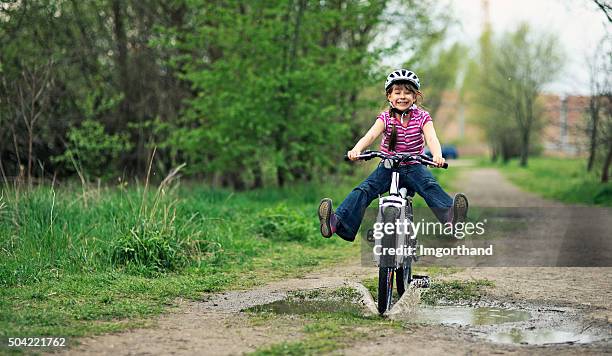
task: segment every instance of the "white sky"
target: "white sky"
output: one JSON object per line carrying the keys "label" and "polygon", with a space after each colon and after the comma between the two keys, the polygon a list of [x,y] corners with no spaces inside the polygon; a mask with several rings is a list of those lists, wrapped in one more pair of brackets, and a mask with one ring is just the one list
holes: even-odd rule
{"label": "white sky", "polygon": [[[516,30],[520,22],[527,22],[533,30],[540,32],[544,31],[556,33],[567,57],[565,66],[555,82],[545,87],[545,91],[565,95],[589,94],[589,76],[587,58],[594,53],[596,47],[605,34],[612,35],[612,26],[608,24],[604,13],[590,0],[489,0],[489,18],[495,35]],[[470,46],[476,46],[483,27],[483,13],[482,0],[445,0],[450,2],[454,17],[459,19],[460,25],[449,33],[449,43],[458,41]],[[404,61],[400,58],[394,58],[386,64],[393,67],[400,65]],[[612,75],[611,73],[602,73],[602,75]]]}
{"label": "white sky", "polygon": [[[589,0],[489,0],[489,16],[494,33],[498,34],[508,31],[514,31],[520,22],[527,22],[534,30],[552,32],[557,34],[567,56],[567,63],[556,82],[546,87],[547,91],[562,94],[589,94],[589,76],[586,58],[593,53],[598,43],[612,28],[607,22],[605,15]],[[451,0],[452,5],[455,9],[455,14],[461,21],[459,32],[468,43],[474,43],[481,33],[483,21],[482,0]],[[601,75],[612,75],[608,72]]]}

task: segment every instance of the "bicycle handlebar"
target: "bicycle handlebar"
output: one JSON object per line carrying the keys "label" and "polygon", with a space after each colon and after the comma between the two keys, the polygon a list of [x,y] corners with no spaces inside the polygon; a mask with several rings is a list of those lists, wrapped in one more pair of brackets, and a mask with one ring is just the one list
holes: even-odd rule
{"label": "bicycle handlebar", "polygon": [[[434,162],[428,156],[424,155],[420,155],[398,154],[391,155],[380,151],[373,151],[367,150],[358,156],[358,160],[369,160],[374,158],[389,159],[398,162],[416,161],[417,162],[431,167],[447,169],[448,167],[448,163],[445,163],[441,166],[439,166]],[[345,161],[351,161],[345,153],[344,157]]]}

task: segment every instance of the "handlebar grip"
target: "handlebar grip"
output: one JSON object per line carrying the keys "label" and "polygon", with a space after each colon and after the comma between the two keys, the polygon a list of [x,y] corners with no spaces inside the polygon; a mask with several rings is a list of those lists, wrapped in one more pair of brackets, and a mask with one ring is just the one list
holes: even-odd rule
{"label": "handlebar grip", "polygon": [[346,162],[350,161],[350,159],[346,153],[343,157],[344,157],[344,161],[348,161]]}
{"label": "handlebar grip", "polygon": [[448,163],[444,163],[440,168],[447,169],[448,167]]}

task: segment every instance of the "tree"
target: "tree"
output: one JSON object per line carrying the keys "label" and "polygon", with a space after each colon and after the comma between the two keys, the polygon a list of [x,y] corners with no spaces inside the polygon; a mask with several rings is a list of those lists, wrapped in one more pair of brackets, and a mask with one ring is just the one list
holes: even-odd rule
{"label": "tree", "polygon": [[[544,85],[552,81],[559,72],[563,64],[562,55],[556,38],[552,35],[543,34],[539,35],[532,33],[527,24],[522,24],[515,32],[506,34],[496,43],[492,43],[490,58],[490,64],[484,65],[480,74],[481,89],[476,97],[480,105],[488,109],[489,113],[495,113],[490,117],[498,123],[487,126],[493,131],[489,131],[491,141],[496,142],[502,135],[506,135],[516,130],[520,151],[520,165],[526,167],[535,131],[541,126],[541,113],[537,101]],[[508,128],[508,122],[503,120],[510,120],[512,129]]]}
{"label": "tree", "polygon": [[[433,1],[399,0],[391,3],[387,1],[332,0],[316,2],[297,0],[243,2],[236,0],[209,1],[195,0],[94,0],[83,2],[72,0],[13,1],[0,6],[0,122],[4,130],[0,130],[0,161],[10,176],[27,171],[30,176],[45,175],[32,168],[38,164],[62,177],[74,174],[71,158],[79,148],[81,160],[104,160],[108,178],[119,172],[144,176],[150,149],[157,146],[156,165],[162,175],[170,166],[188,162],[186,173],[238,189],[263,186],[266,177],[280,185],[293,181],[307,181],[338,169],[337,162],[345,148],[361,134],[358,113],[368,102],[361,96],[363,91],[385,75],[378,62],[383,56],[395,54],[401,45],[416,49],[426,39],[436,15],[430,11]],[[400,33],[379,42],[379,36],[390,27],[401,29]],[[33,111],[25,113],[20,102],[38,97]],[[121,138],[120,150],[106,151],[113,138]],[[24,76],[28,72],[37,71],[36,83]],[[95,175],[102,175],[93,167],[87,167]],[[93,162],[81,162],[83,167]]]}
{"label": "tree", "polygon": [[[589,156],[587,166],[588,171],[592,170],[597,160],[598,150],[604,155],[600,182],[608,182],[612,163],[612,83],[609,74],[612,69],[612,48],[610,48],[610,38],[606,35],[601,41],[595,52],[589,62],[590,70],[590,74],[591,94],[589,106],[589,113],[587,121],[587,126],[589,137]],[[597,0],[592,0],[604,13],[609,23],[612,22],[612,6],[604,2]]]}
{"label": "tree", "polygon": [[607,18],[608,22],[612,23],[612,5],[602,0],[592,0],[599,9],[604,13]]}
{"label": "tree", "polygon": [[[0,155],[9,175],[17,175],[21,166],[26,166],[31,175],[41,175],[31,167],[38,164],[61,175],[74,174],[68,161],[51,159],[64,156],[68,132],[88,119],[101,123],[110,135],[129,135],[132,144],[123,146],[126,150],[116,157],[117,163],[110,166],[127,173],[144,174],[149,150],[155,144],[157,127],[153,122],[163,125],[176,120],[183,105],[182,100],[192,94],[189,87],[166,62],[175,52],[156,46],[158,26],[171,26],[182,31],[185,6],[183,0],[170,1],[94,0],[83,2],[72,0],[39,0],[35,1],[18,1],[0,5],[0,107],[2,126],[8,130],[0,130]],[[160,149],[155,157],[164,165],[170,165],[173,158],[171,149]],[[34,116],[31,110],[22,115],[21,98],[27,101],[38,96]],[[47,83],[39,96],[32,85],[40,88],[43,78]],[[26,154],[30,163],[22,163]]]}
{"label": "tree", "polygon": [[604,37],[600,42],[593,55],[589,60],[590,80],[590,87],[591,95],[589,101],[589,109],[587,123],[587,133],[589,137],[589,153],[587,167],[587,171],[591,171],[594,165],[596,158],[600,139],[602,116],[606,114],[603,112],[606,96],[612,94],[612,82],[608,75],[601,75],[601,73],[607,73],[611,70],[612,64],[610,60],[612,53],[612,49],[605,46],[608,42],[608,38]]}
{"label": "tree", "polygon": [[52,60],[48,60],[47,63],[42,64],[40,67],[24,68],[22,72],[22,81],[15,83],[15,87],[17,94],[17,102],[19,106],[18,110],[27,130],[27,142],[28,152],[27,175],[28,185],[32,184],[33,146],[33,139],[37,128],[36,125],[42,114],[48,109],[49,101],[49,90],[52,84],[50,81],[53,64]]}
{"label": "tree", "polygon": [[458,42],[449,45],[444,42],[447,33],[453,28],[456,20],[449,15],[447,11],[442,11],[434,7],[426,10],[438,21],[428,20],[422,34],[416,34],[421,36],[421,40],[413,44],[413,55],[404,63],[404,67],[416,71],[426,92],[424,100],[427,109],[435,115],[442,102],[443,91],[450,89],[457,89],[459,73],[466,68],[468,48]]}
{"label": "tree", "polygon": [[177,42],[164,41],[183,51],[175,60],[183,78],[190,82],[197,95],[188,101],[181,121],[170,139],[172,146],[179,147],[192,163],[191,169],[206,175],[214,175],[224,183],[235,187],[260,186],[262,170],[272,171],[279,186],[293,180],[307,181],[334,167],[340,155],[358,132],[354,121],[357,110],[364,104],[358,97],[363,88],[372,85],[376,61],[383,50],[370,47],[385,23],[386,1],[365,2],[349,0],[317,2],[288,0],[279,2],[268,1],[247,3],[236,1],[226,1],[213,5],[189,4],[187,22],[192,34]]}
{"label": "tree", "polygon": [[601,176],[601,182],[605,183],[609,181],[611,165],[612,165],[612,93],[608,92],[605,96],[605,107],[603,125],[604,127],[602,143],[602,146],[607,152],[604,159]]}

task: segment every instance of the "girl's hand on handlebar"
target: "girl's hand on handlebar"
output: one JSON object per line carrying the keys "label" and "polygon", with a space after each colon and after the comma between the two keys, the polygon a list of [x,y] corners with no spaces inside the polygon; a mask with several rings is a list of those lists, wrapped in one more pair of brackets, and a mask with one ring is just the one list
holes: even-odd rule
{"label": "girl's hand on handlebar", "polygon": [[347,154],[348,158],[352,161],[354,161],[358,159],[358,157],[361,153],[362,152],[353,149],[353,150],[348,151]]}
{"label": "girl's hand on handlebar", "polygon": [[432,161],[436,163],[438,167],[440,167],[445,163],[445,159],[441,156],[438,156],[434,155],[432,159]]}

